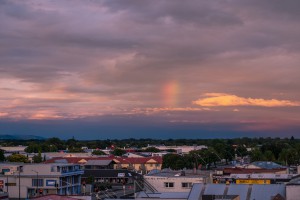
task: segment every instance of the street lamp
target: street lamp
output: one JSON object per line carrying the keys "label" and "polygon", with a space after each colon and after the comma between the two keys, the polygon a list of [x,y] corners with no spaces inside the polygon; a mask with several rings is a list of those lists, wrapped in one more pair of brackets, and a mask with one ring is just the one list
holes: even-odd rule
{"label": "street lamp", "polygon": [[19,185],[18,190],[19,188],[19,200],[21,199],[21,177],[20,179],[21,175],[21,171],[23,171],[23,166],[22,165],[18,167],[18,173]]}
{"label": "street lamp", "polygon": [[38,194],[39,193],[38,189],[39,181],[38,176],[38,172],[34,170],[31,170],[36,173],[36,185],[37,183],[36,188],[36,193]]}

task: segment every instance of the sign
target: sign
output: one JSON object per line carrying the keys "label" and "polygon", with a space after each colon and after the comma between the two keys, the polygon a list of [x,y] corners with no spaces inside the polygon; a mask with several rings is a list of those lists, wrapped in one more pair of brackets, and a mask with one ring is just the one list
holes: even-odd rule
{"label": "sign", "polygon": [[5,183],[5,186],[16,186],[16,183]]}
{"label": "sign", "polygon": [[266,180],[254,179],[244,179],[246,180],[237,179],[236,182],[236,184],[270,184],[271,182],[270,180]]}
{"label": "sign", "polygon": [[118,177],[125,177],[125,173],[118,173]]}
{"label": "sign", "polygon": [[55,186],[56,184],[56,180],[46,180],[46,186]]}

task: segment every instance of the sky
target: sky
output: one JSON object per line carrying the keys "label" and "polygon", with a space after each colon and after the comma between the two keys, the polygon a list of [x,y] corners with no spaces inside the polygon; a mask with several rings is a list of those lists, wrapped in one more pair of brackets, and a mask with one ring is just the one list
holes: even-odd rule
{"label": "sky", "polygon": [[0,134],[25,135],[31,134],[46,137],[52,137],[84,139],[131,138],[227,138],[238,137],[300,137],[300,20],[300,0],[253,0],[249,1],[237,0],[215,0],[211,1],[197,0],[182,1],[178,0],[44,0],[0,0]]}

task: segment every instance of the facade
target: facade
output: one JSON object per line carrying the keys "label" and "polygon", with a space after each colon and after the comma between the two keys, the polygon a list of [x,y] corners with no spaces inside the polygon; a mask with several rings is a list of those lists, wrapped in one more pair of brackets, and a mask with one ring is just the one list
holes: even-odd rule
{"label": "facade", "polygon": [[93,177],[94,181],[95,182],[104,183],[108,183],[113,185],[124,184],[133,184],[134,180],[138,180],[142,178],[142,176],[141,175],[131,171],[123,169],[118,170],[112,169],[100,169],[98,170],[85,170],[83,175],[82,176],[82,182],[87,182],[87,180],[89,177]]}
{"label": "facade", "polygon": [[162,157],[137,157],[133,158],[121,157],[115,157],[114,160],[115,164],[116,162],[115,169],[128,169],[133,170],[137,172],[145,174],[155,169],[156,170],[160,170],[162,166]]}
{"label": "facade", "polygon": [[[111,169],[112,165],[114,169],[127,169],[135,171],[144,174],[149,172],[150,171],[155,169],[160,170],[162,166],[162,157],[128,157],[106,156],[100,156],[98,157],[59,157],[48,160],[44,163],[66,163],[79,164],[84,168],[98,167],[98,169]],[[106,164],[101,166],[100,166],[100,163]]]}
{"label": "facade", "polygon": [[[242,185],[232,184],[228,185],[224,184],[210,184],[194,183],[192,189],[182,192],[174,192],[176,191],[169,192],[151,193],[141,192],[136,195],[138,200],[179,200],[177,199],[186,200],[222,200],[281,200],[285,199],[286,195],[285,188],[285,184],[257,185]],[[290,200],[299,200],[299,195],[298,198],[292,199]]]}
{"label": "facade", "polygon": [[197,183],[205,183],[210,182],[210,178],[209,180],[210,175],[208,174],[200,174],[188,173],[185,171],[167,171],[165,172],[152,173],[145,175],[144,176],[144,180],[156,189],[157,192],[189,192],[194,184]]}
{"label": "facade", "polygon": [[3,183],[2,187],[4,191],[8,193],[10,199],[19,198],[23,199],[27,198],[34,197],[51,194],[68,195],[76,195],[81,194],[81,176],[83,172],[80,167],[80,165],[66,164],[26,164],[22,163],[18,164],[6,163],[2,163],[0,166],[0,171],[3,173],[0,176],[0,183]]}

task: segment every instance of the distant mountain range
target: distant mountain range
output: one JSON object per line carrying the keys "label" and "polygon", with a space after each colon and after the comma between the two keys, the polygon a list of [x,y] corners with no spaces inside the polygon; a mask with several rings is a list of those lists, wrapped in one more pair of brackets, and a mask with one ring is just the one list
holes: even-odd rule
{"label": "distant mountain range", "polygon": [[31,139],[40,140],[45,140],[45,138],[43,137],[32,135],[0,135],[0,140],[33,140]]}

